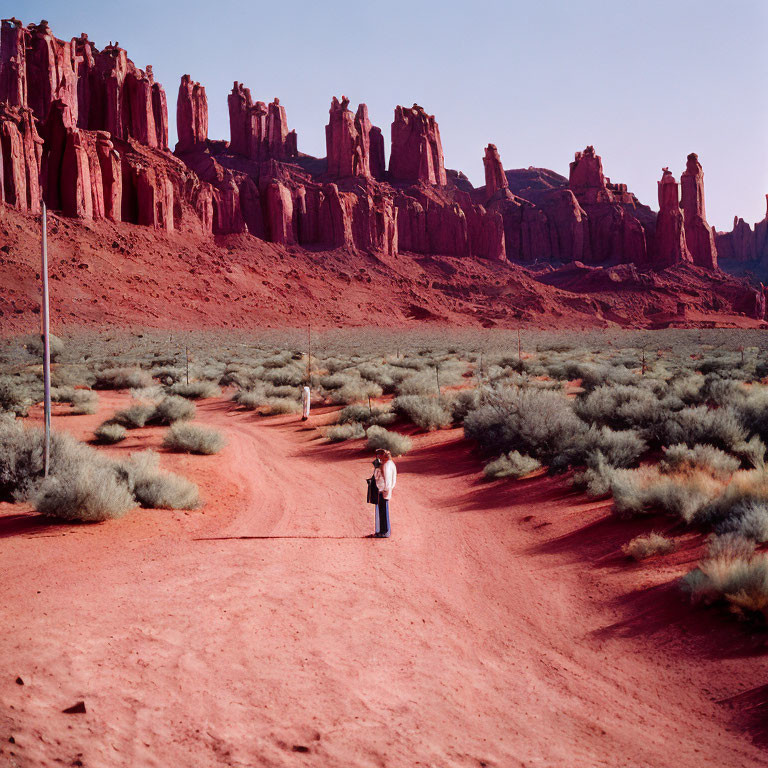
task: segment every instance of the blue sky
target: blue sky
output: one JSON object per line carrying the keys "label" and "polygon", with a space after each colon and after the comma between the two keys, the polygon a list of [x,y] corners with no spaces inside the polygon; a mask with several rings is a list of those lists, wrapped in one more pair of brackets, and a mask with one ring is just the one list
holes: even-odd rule
{"label": "blue sky", "polygon": [[255,98],[266,101],[279,95],[303,152],[325,156],[324,133],[331,96],[346,94],[353,103],[367,102],[373,122],[381,127],[387,140],[394,107],[418,102],[439,119],[447,167],[463,170],[476,185],[483,184],[482,150],[489,141],[498,145],[505,168],[544,166],[566,175],[575,150],[594,144],[612,181],[627,183],[642,201],[656,207],[656,182],[666,165],[679,177],[689,152],[697,151],[705,170],[708,219],[720,229],[730,229],[735,213],[752,223],[764,217],[768,181],[768,2],[757,0],[487,0],[481,6],[464,0],[390,0],[386,3],[344,0],[273,2],[134,0],[128,3],[81,0],[0,2],[3,17],[15,15],[26,23],[46,18],[60,39],[86,32],[98,47],[117,40],[138,66],[151,65],[168,92],[172,145],[175,141],[175,104],[180,76],[187,72],[205,85],[210,103],[210,138],[229,138],[226,97],[235,79],[246,83]]}

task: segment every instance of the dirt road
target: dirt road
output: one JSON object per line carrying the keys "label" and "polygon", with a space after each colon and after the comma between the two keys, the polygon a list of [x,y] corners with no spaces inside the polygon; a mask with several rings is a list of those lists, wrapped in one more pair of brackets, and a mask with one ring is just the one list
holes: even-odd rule
{"label": "dirt road", "polygon": [[[418,437],[414,452],[398,461],[399,479],[392,505],[392,539],[372,540],[373,510],[363,502],[370,460],[358,443],[329,446],[294,417],[260,418],[217,400],[199,405],[197,421],[225,431],[229,446],[217,457],[163,456],[163,464],[196,479],[209,503],[198,513],[138,510],[123,519],[96,526],[46,526],[19,506],[0,505],[0,606],[3,628],[0,638],[0,766],[180,767],[247,766],[633,766],[766,766],[766,752],[752,743],[738,712],[717,702],[747,693],[766,678],[762,645],[708,613],[687,608],[671,583],[693,551],[683,550],[662,567],[628,565],[616,556],[618,546],[649,523],[617,524],[599,506],[571,493],[563,479],[540,477],[514,484],[485,482],[459,430]],[[122,396],[110,395],[97,416],[58,418],[59,426],[84,435],[119,403]],[[161,430],[139,430],[115,453],[161,442]],[[83,699],[86,714],[62,714],[63,709]]]}

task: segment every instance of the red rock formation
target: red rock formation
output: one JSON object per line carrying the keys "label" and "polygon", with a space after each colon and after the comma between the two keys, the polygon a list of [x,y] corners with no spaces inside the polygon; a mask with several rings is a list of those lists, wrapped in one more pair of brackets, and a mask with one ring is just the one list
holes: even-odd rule
{"label": "red rock formation", "polygon": [[285,160],[296,156],[297,152],[295,131],[288,131],[285,108],[276,99],[267,106],[262,102],[252,103],[250,91],[236,80],[228,99],[231,139],[230,145],[233,152],[258,161],[273,159]]}
{"label": "red rock formation", "polygon": [[27,97],[29,106],[40,120],[45,120],[52,103],[58,99],[69,106],[76,124],[78,117],[78,105],[76,76],[73,69],[74,45],[54,37],[47,22],[43,20],[38,25],[30,24],[26,37]]}
{"label": "red rock formation", "polygon": [[380,127],[372,126],[370,134],[370,168],[371,174],[374,179],[381,180],[385,179],[386,167],[384,141]]}
{"label": "red rock formation", "polygon": [[93,219],[93,207],[90,170],[87,153],[83,139],[79,131],[72,130],[67,134],[62,161],[60,182],[61,200],[61,208],[64,215],[77,218]]}
{"label": "red rock formation", "polygon": [[99,131],[97,137],[96,150],[99,164],[102,183],[102,194],[104,205],[104,216],[113,221],[120,221],[122,201],[122,179],[120,159],[107,132]]}
{"label": "red rock formation", "polygon": [[613,198],[608,189],[602,166],[602,160],[596,153],[594,147],[590,145],[582,152],[576,152],[574,161],[570,164],[569,187],[574,193],[581,204],[592,204],[600,202],[613,202]]}
{"label": "red rock formation", "polygon": [[26,35],[22,23],[14,18],[2,20],[0,30],[0,102],[5,102],[12,106],[23,107],[27,105],[26,56]]}
{"label": "red rock formation", "polygon": [[296,244],[296,235],[293,223],[293,202],[290,190],[286,185],[277,180],[272,180],[266,187],[264,194],[266,213],[265,217],[266,231],[271,242],[287,245]]}
{"label": "red rock formation", "polygon": [[189,151],[206,142],[208,137],[208,106],[205,88],[197,82],[193,82],[190,76],[186,74],[182,76],[177,103],[177,127],[178,141],[176,149],[180,152]]}
{"label": "red rock formation", "polygon": [[717,251],[713,231],[706,221],[704,194],[703,169],[695,153],[690,153],[687,158],[687,166],[681,177],[681,207],[683,211],[686,242],[695,264],[710,269],[717,269]]}
{"label": "red rock formation", "polygon": [[691,262],[692,258],[686,243],[683,215],[679,205],[679,187],[674,177],[668,168],[664,168],[662,178],[658,183],[659,214],[657,219],[656,236],[657,253],[655,265],[664,267],[685,261]]}
{"label": "red rock formation", "polygon": [[391,151],[389,169],[390,176],[394,181],[413,183],[422,182],[428,184],[442,186],[446,185],[447,181],[438,126],[434,116],[427,115],[423,108],[415,104],[410,108],[396,107],[394,120],[391,127]]}
{"label": "red rock formation", "polygon": [[343,95],[341,101],[334,97],[331,104],[329,123],[326,127],[327,173],[332,178],[371,177],[370,157],[371,145],[370,137],[372,128],[365,103],[360,105],[355,115],[348,108],[349,100]]}
{"label": "red rock formation", "polygon": [[494,144],[490,144],[486,147],[484,158],[485,180],[485,196],[486,200],[490,200],[499,190],[508,190],[509,183],[504,172],[503,168],[497,148]]}

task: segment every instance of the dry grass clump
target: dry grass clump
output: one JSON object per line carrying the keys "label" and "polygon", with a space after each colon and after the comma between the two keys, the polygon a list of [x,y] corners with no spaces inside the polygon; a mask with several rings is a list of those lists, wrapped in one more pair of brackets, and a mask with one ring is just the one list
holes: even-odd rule
{"label": "dry grass clump", "polygon": [[[42,359],[44,352],[44,346],[43,337],[38,335],[30,335],[24,339],[24,344],[28,353],[36,358]],[[59,359],[61,355],[64,351],[65,345],[63,341],[53,334],[49,334],[49,342],[50,360],[54,362]]]}
{"label": "dry grass clump", "polygon": [[352,439],[361,439],[365,437],[366,433],[362,423],[355,421],[335,425],[328,428],[324,433],[326,438],[330,442],[341,442]]}
{"label": "dry grass clump", "polygon": [[26,417],[30,408],[42,393],[38,388],[20,380],[18,377],[0,376],[0,412],[9,412],[22,417]]}
{"label": "dry grass clump", "polygon": [[681,587],[689,593],[693,602],[707,604],[723,602],[736,614],[742,618],[759,620],[763,624],[768,616],[768,555],[755,553],[755,543],[732,534],[715,538],[711,543],[707,555],[694,570],[681,579]]}
{"label": "dry grass clump", "polygon": [[343,385],[336,389],[332,390],[329,394],[330,401],[335,404],[343,404],[364,403],[371,399],[380,397],[383,393],[382,388],[377,384],[371,381],[365,380],[359,377],[350,377]]}
{"label": "dry grass clump", "polygon": [[535,458],[522,454],[517,451],[512,451],[486,464],[483,471],[487,478],[496,479],[508,477],[519,478],[523,477],[541,468],[541,463]]}
{"label": "dry grass clump", "polygon": [[175,451],[209,455],[217,453],[224,447],[224,437],[218,432],[214,430],[184,423],[176,423],[166,433],[163,440],[164,447]]}
{"label": "dry grass clump", "polygon": [[194,418],[196,411],[195,405],[184,398],[179,396],[171,395],[164,398],[154,406],[154,410],[148,421],[154,424],[169,425],[179,421],[189,420]]}
{"label": "dry grass clump", "polygon": [[94,389],[105,389],[114,390],[149,387],[153,385],[153,380],[149,373],[139,368],[114,368],[101,371],[95,374]]}
{"label": "dry grass clump", "polygon": [[396,414],[386,408],[376,406],[372,407],[354,404],[345,407],[339,413],[336,423],[340,425],[351,423],[358,423],[367,426],[375,425],[380,426],[386,426],[392,423],[396,419]]}
{"label": "dry grass clump", "polygon": [[153,450],[147,450],[142,452],[131,454],[130,458],[119,465],[119,470],[130,491],[142,507],[164,509],[194,509],[201,503],[197,486],[186,478],[169,472],[164,472],[159,469],[159,457]]}
{"label": "dry grass clump", "polygon": [[669,538],[658,532],[651,532],[651,533],[638,536],[634,538],[622,547],[622,552],[626,555],[638,561],[657,555],[668,554],[676,549],[676,543],[673,539]]}
{"label": "dry grass clump", "polygon": [[72,407],[71,413],[78,415],[91,415],[96,413],[98,409],[98,397],[97,393],[89,390],[75,390],[70,400]]}
{"label": "dry grass clump", "polygon": [[194,381],[189,383],[181,382],[177,382],[170,387],[170,394],[179,396],[190,399],[203,399],[221,396],[221,389],[214,383],[210,381]]}
{"label": "dry grass clump", "polygon": [[92,522],[100,522],[121,517],[136,505],[133,497],[125,483],[120,481],[113,464],[94,458],[90,461],[84,462],[42,480],[32,496],[32,503],[37,512],[43,515],[67,521]]}
{"label": "dry grass clump", "polygon": [[373,450],[382,449],[389,450],[393,456],[398,456],[403,455],[412,449],[412,441],[408,436],[387,430],[385,428],[374,425],[366,429],[367,443],[367,447]]}
{"label": "dry grass clump", "polygon": [[284,397],[267,397],[263,403],[267,408],[270,415],[295,414],[300,413],[302,409],[301,403],[294,398]]}
{"label": "dry grass clump", "polygon": [[98,427],[94,432],[95,441],[101,444],[115,444],[125,439],[127,435],[126,428],[120,424],[112,422],[105,422]]}
{"label": "dry grass clump", "polygon": [[144,427],[148,422],[155,412],[155,405],[146,403],[134,403],[127,408],[117,411],[109,422],[118,424],[128,429],[132,429]]}
{"label": "dry grass clump", "polygon": [[727,478],[739,469],[741,463],[739,459],[711,445],[694,444],[693,448],[681,443],[664,448],[664,456],[659,465],[660,471],[667,474],[683,471],[691,471],[697,469],[705,470],[717,477]]}
{"label": "dry grass clump", "polygon": [[392,403],[392,408],[394,412],[410,421],[422,430],[431,431],[445,427],[450,426],[453,420],[452,413],[443,401],[433,396],[429,396],[413,394],[414,395],[401,395],[395,398]]}

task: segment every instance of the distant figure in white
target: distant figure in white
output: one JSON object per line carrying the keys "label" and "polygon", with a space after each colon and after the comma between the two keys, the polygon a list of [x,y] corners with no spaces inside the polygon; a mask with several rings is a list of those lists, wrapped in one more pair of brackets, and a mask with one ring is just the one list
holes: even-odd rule
{"label": "distant figure in white", "polygon": [[302,421],[306,421],[308,419],[310,412],[310,406],[311,396],[310,387],[305,385],[302,391]]}
{"label": "distant figure in white", "polygon": [[391,533],[389,514],[389,502],[396,484],[397,472],[395,464],[391,457],[390,451],[379,448],[376,452],[376,461],[374,461],[374,476],[379,494],[376,507],[375,526],[375,537],[384,538],[390,537]]}

